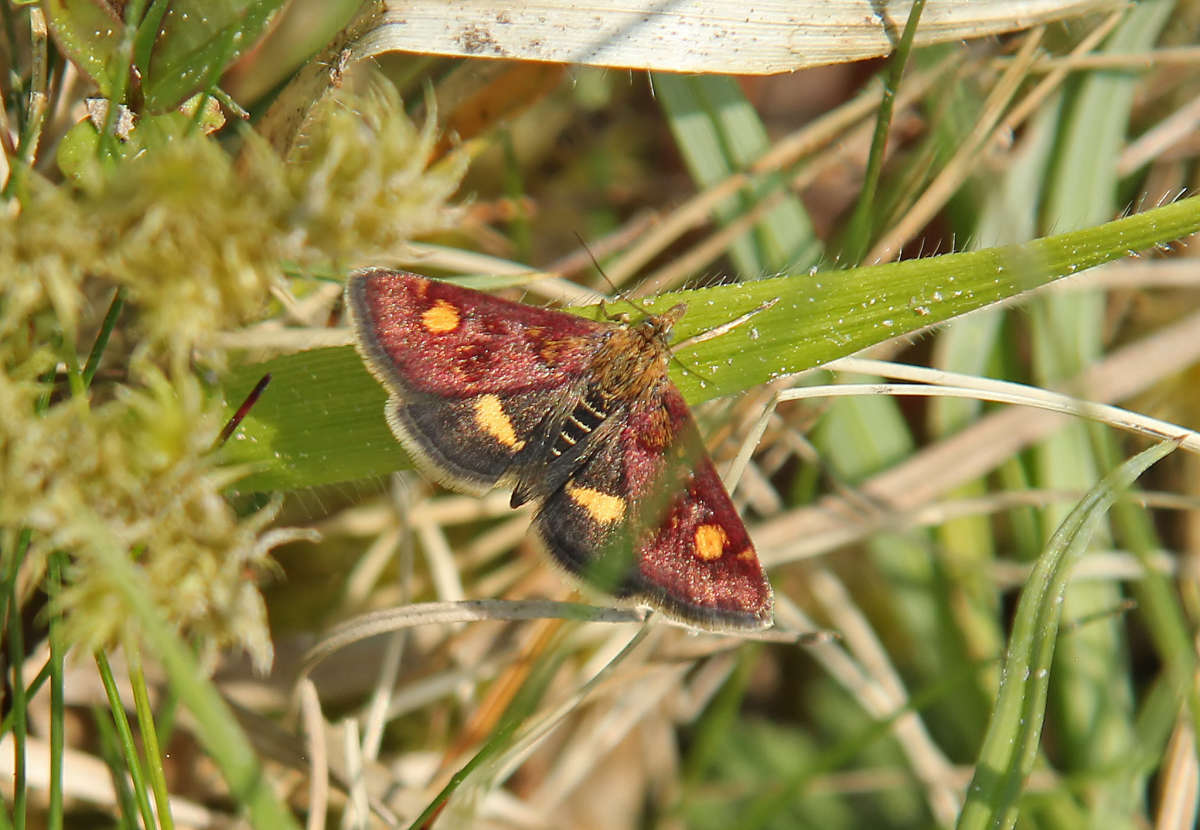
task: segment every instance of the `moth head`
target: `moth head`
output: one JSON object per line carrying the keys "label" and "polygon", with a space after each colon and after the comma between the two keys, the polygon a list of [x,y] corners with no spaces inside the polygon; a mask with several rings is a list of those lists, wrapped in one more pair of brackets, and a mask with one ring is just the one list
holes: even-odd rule
{"label": "moth head", "polygon": [[665,343],[669,340],[670,333],[674,326],[682,317],[686,311],[686,304],[680,303],[660,315],[649,315],[638,323],[638,327],[649,338]]}

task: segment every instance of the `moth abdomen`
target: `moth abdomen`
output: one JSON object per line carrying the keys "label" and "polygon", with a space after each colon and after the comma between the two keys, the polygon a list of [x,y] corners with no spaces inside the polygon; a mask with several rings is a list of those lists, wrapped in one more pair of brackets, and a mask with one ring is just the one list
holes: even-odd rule
{"label": "moth abdomen", "polygon": [[550,453],[556,459],[570,452],[570,450],[593,433],[595,429],[609,417],[608,405],[600,396],[586,393],[566,415],[561,422],[550,448]]}

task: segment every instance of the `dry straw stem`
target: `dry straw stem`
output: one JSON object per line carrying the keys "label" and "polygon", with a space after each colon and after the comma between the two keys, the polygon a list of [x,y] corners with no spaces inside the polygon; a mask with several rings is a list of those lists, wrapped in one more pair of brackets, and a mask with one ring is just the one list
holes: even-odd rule
{"label": "dry straw stem", "polygon": [[[912,206],[908,207],[902,222],[878,240],[865,259],[868,264],[897,259],[904,243],[918,233],[946,204],[968,178],[980,171],[980,155],[1009,140],[1016,129],[1038,110],[1048,97],[1061,86],[1070,73],[1066,67],[1053,70],[1043,79],[1001,119],[1004,110],[1030,72],[1042,34],[1040,30],[1026,36],[1019,52],[1008,66],[985,103],[978,121],[968,137],[956,149],[955,154]],[[1098,46],[1123,18],[1124,11],[1112,13],[1072,49],[1072,55],[1086,54]]]}
{"label": "dry straw stem", "polygon": [[[738,173],[695,196],[660,223],[607,269],[609,279],[618,286],[685,232],[708,223],[712,207],[744,187],[794,162],[802,155],[838,137],[852,122],[870,117],[877,105],[878,89],[848,103],[797,134],[781,140],[749,173]],[[379,27],[359,21],[351,28],[360,33],[341,46],[342,62],[361,60],[388,50],[427,51],[442,54],[480,54],[437,49],[435,37],[415,36],[423,25],[446,27],[452,37],[493,43],[481,33],[497,24],[509,34],[521,28],[520,11],[483,4],[462,11],[448,27],[442,10],[406,4],[402,10],[371,11]],[[932,2],[925,8],[920,35],[936,40],[986,35],[1115,5],[1111,3],[1055,3],[995,4],[988,2],[961,4]],[[890,40],[878,52],[864,46],[873,36],[855,46],[854,33],[888,29],[875,20],[871,4],[822,2],[817,4],[780,4],[780,13],[794,13],[806,24],[788,32],[791,40],[836,33],[837,49],[849,49],[857,58],[890,52]],[[751,209],[639,284],[638,294],[652,294],[674,285],[713,262],[787,195],[782,191],[757,202]],[[710,16],[735,37],[743,25],[753,29],[740,8],[719,3],[673,4],[669,12],[647,7],[646,18],[678,16],[703,23]],[[1061,84],[1068,70],[1053,71],[1012,118],[993,131],[994,118],[983,118],[977,132],[990,136],[1008,135],[1046,95]],[[958,166],[952,163],[939,180],[944,186],[925,198],[928,209],[938,209],[949,195],[942,190],[962,181],[966,160],[977,158],[974,145],[960,149]],[[956,58],[908,79],[899,93],[898,107],[917,100]],[[526,265],[478,262],[474,267],[440,258],[423,263],[460,272],[531,273]],[[737,65],[736,45],[724,43],[719,58],[727,64],[705,67],[709,72],[756,71]],[[647,62],[623,62],[618,65],[681,71],[696,70],[684,65],[658,66],[658,56],[672,53],[657,42]],[[566,303],[581,303],[578,286],[562,286],[560,291],[546,292],[551,283],[542,282],[533,289],[543,295]],[[622,20],[630,13],[628,8],[599,9],[584,31],[595,37],[596,19]],[[1019,68],[1009,70],[1005,100],[1028,70],[1033,58],[1031,45]],[[538,8],[538,25],[542,28],[559,13],[574,15],[572,3]],[[796,186],[845,153],[844,147],[805,169]],[[1115,15],[1074,51],[1087,52],[1113,24]],[[548,59],[518,46],[503,55],[511,58]],[[606,48],[632,33],[625,26],[617,26]],[[906,239],[913,233],[910,222],[889,239]],[[903,21],[907,6],[888,11]],[[804,46],[805,63],[816,54]],[[870,125],[864,125],[862,139],[869,138]],[[988,110],[998,117],[999,102]],[[760,49],[755,48],[755,60],[763,57]],[[476,13],[480,22],[470,23]]]}
{"label": "dry straw stem", "polygon": [[[1072,54],[1065,56],[1049,56],[1039,58],[1030,68],[1030,72],[1048,72],[1062,67],[1072,71],[1084,71],[1098,69],[1141,70],[1178,64],[1193,65],[1200,63],[1200,47],[1171,47],[1157,48],[1150,51],[1133,51],[1125,53],[1099,54]],[[998,57],[993,59],[996,64],[1002,66],[1013,58],[1007,57]]]}
{"label": "dry straw stem", "polygon": [[[662,627],[627,626],[612,630],[612,648],[605,646],[595,649],[588,639],[576,638],[570,650],[592,655],[563,678],[571,692],[554,695],[554,700],[524,719],[512,742],[478,769],[460,786],[458,793],[483,795],[482,817],[497,815],[497,811],[519,809],[529,816],[528,809],[495,789],[492,782],[501,781],[558,727],[587,703],[605,709],[608,699],[617,710],[627,709],[630,702],[642,701],[642,713],[653,706],[644,700],[644,684],[668,671],[673,677],[656,699],[687,692],[681,684],[691,665],[688,661],[663,665],[643,665],[640,660],[630,662],[626,659],[650,633],[664,633]],[[436,773],[415,754],[388,775],[379,767],[368,768],[368,757],[360,751],[357,721],[344,720],[338,729],[344,737],[347,781],[359,765],[367,774],[357,775],[358,791],[350,794],[356,804],[370,804],[379,811],[381,800],[410,817],[440,789]],[[408,684],[397,692],[387,713],[389,720],[430,703],[466,683],[473,686],[488,680],[498,667],[511,664],[511,655],[498,655],[492,645],[489,659],[464,668]],[[581,765],[593,764],[604,758],[603,752],[585,752],[578,760]],[[624,722],[631,726],[643,720],[639,716]],[[576,632],[599,631],[594,626]],[[566,662],[568,667],[581,661]]]}
{"label": "dry straw stem", "polygon": [[[827,496],[817,504],[784,513],[757,527],[755,536],[765,562],[776,565],[832,549],[849,538],[859,538],[860,529],[851,525],[890,526],[896,516],[918,509],[955,486],[984,475],[1018,451],[1048,435],[1067,422],[1067,415],[1016,407],[987,416],[954,435],[917,452],[903,462],[863,483],[858,489],[861,494],[884,510],[873,516],[866,516],[840,496]],[[1085,390],[1089,399],[1104,403],[1127,398],[1200,360],[1200,341],[1195,336],[1200,314],[1194,314],[1113,352],[1065,387]]]}
{"label": "dry straw stem", "polygon": [[960,374],[867,360],[844,359],[831,366],[839,371],[858,373],[885,373],[911,380],[926,379],[931,383],[866,383],[819,386],[788,390],[780,394],[779,401],[842,396],[879,395],[892,396],[953,397],[1029,406],[1047,411],[1090,418],[1117,428],[1159,439],[1178,439],[1182,449],[1200,453],[1200,434],[1177,425],[1113,406],[1091,402],[1022,384],[978,378]]}
{"label": "dry straw stem", "polygon": [[[891,663],[869,620],[859,609],[839,579],[826,569],[815,569],[809,576],[813,594],[842,638],[814,644],[808,652],[828,675],[848,692],[868,715],[880,722],[891,721],[897,744],[922,782],[930,810],[947,826],[952,825],[961,801],[961,781],[963,776],[943,754],[916,712],[908,711],[908,696],[898,672]],[[812,620],[786,597],[777,597],[777,619],[785,624],[812,629]]]}
{"label": "dry straw stem", "polygon": [[[1196,97],[1175,111],[1127,145],[1122,151],[1117,167],[1117,175],[1121,177],[1127,176],[1144,166],[1163,156],[1176,146],[1194,138],[1200,125],[1200,97]],[[1195,59],[1200,63],[1200,49]]]}
{"label": "dry straw stem", "polygon": [[[641,0],[582,6],[569,0],[547,0],[533,5],[483,1],[459,4],[453,17],[447,17],[443,0],[406,0],[402,3],[383,3],[384,10],[376,27],[352,46],[359,59],[392,50],[464,57],[493,57],[663,71],[732,74],[766,74],[890,54],[911,10],[911,2],[880,3],[869,0],[761,0],[750,5],[738,0],[679,0],[669,3]],[[1120,5],[1106,0],[928,0],[915,41],[919,45],[990,36]]]}
{"label": "dry straw stem", "polygon": [[[844,157],[850,147],[861,147],[864,157],[873,127],[869,120],[878,109],[882,87],[873,83],[859,95],[793,133],[782,137],[747,171],[735,173],[689,198],[669,213],[637,242],[606,266],[606,274],[614,285],[621,286],[689,231],[710,224],[713,208],[745,187],[754,186],[778,172],[789,169],[807,157],[812,156],[792,181],[793,188],[798,188]],[[685,252],[678,258],[692,269],[702,268],[724,252],[729,244],[754,223],[743,216],[699,245],[695,252]],[[907,79],[896,100],[897,110],[919,101],[939,78],[962,59],[952,54],[930,69],[915,73]],[[638,287],[638,294],[645,295],[679,282],[684,275],[696,272],[673,263],[648,276]],[[754,219],[787,196],[784,190],[768,196],[748,211]],[[739,230],[731,233],[728,228],[736,225]],[[815,155],[824,148],[830,148],[820,155]]]}
{"label": "dry straw stem", "polygon": [[[838,140],[837,145],[811,159],[792,179],[791,188],[800,189],[831,164],[839,163],[852,148],[861,147],[864,155],[873,127],[868,120],[878,106],[879,89],[874,87],[795,133],[780,140],[748,171],[734,174],[688,200],[607,269],[610,279],[619,286],[686,231],[708,224],[713,206],[745,187],[795,164],[802,158]],[[901,245],[927,224],[978,167],[980,152],[1001,144],[1066,80],[1069,68],[1054,69],[1001,119],[1005,109],[1031,69],[1041,37],[1040,31],[1025,37],[1020,51],[990,95],[973,132],[913,206],[906,211],[902,223],[883,236],[867,259],[873,263],[897,256]],[[751,208],[640,282],[636,293],[645,296],[666,290],[712,263],[788,195],[782,190],[757,201]],[[897,95],[897,110],[917,101],[962,58],[953,54],[935,68],[912,74]],[[1087,54],[1119,22],[1120,14],[1110,15],[1074,48],[1072,54]]]}
{"label": "dry straw stem", "polygon": [[361,616],[329,631],[319,644],[310,649],[303,659],[302,674],[308,675],[316,665],[331,654],[355,642],[383,633],[393,632],[416,626],[497,620],[573,619],[600,622],[639,622],[645,619],[645,613],[636,609],[610,609],[579,604],[543,601],[468,600],[459,602],[420,603]]}
{"label": "dry straw stem", "polygon": [[[666,672],[674,681],[667,686],[678,688],[688,666],[656,666],[645,663],[646,657],[658,635],[664,633],[660,627],[643,625],[625,635],[622,647],[571,694],[561,701],[534,713],[522,722],[513,739],[498,756],[491,758],[474,772],[452,796],[446,809],[451,816],[456,806],[466,807],[469,815],[474,814],[469,805],[476,792],[488,792],[508,778],[550,733],[587,702],[610,695],[619,700],[640,699],[642,685]],[[591,758],[600,758],[600,753],[592,753]]]}
{"label": "dry straw stem", "polygon": [[[958,518],[1002,514],[1021,507],[1043,507],[1050,504],[1068,504],[1077,502],[1085,495],[1081,490],[1038,490],[999,493],[975,498],[953,499],[932,503],[906,513],[903,517],[889,516],[880,521],[860,522],[843,530],[819,536],[810,546],[792,551],[797,558],[818,556],[843,546],[864,541],[874,535],[882,525],[892,529],[912,529],[938,526]],[[1135,578],[1146,573],[1140,558],[1123,551],[1098,551],[1090,554],[1073,574],[1077,579],[1120,579]],[[1182,496],[1172,493],[1139,491],[1131,500],[1142,506],[1162,510],[1195,511],[1200,509],[1200,499]],[[1030,573],[1027,565],[998,562],[992,566],[993,579],[999,588],[1018,587]],[[1178,554],[1161,553],[1150,556],[1149,560],[1154,569],[1166,575],[1178,572]]]}
{"label": "dry straw stem", "polygon": [[[64,797],[69,800],[77,800],[83,803],[116,807],[118,800],[113,784],[112,769],[105,761],[90,753],[67,747],[61,750]],[[44,792],[49,790],[52,751],[50,741],[34,736],[26,736],[24,747],[27,782],[30,789]],[[170,799],[171,814],[180,827],[217,827],[227,817],[224,813],[180,795],[172,795]],[[13,736],[11,731],[0,738],[0,774],[7,781],[13,781],[15,749]]]}
{"label": "dry straw stem", "polygon": [[1196,826],[1198,808],[1197,803],[1200,792],[1200,764],[1198,760],[1196,740],[1193,724],[1184,717],[1180,717],[1165,750],[1159,787],[1161,798],[1155,824],[1158,828],[1177,828],[1183,830]]}
{"label": "dry straw stem", "polygon": [[[1183,568],[1180,564],[1187,556],[1180,552],[1156,551],[1148,553],[1144,558],[1131,552],[1090,549],[1084,559],[1072,569],[1071,581],[1095,580],[1128,581],[1144,578],[1148,570],[1170,576],[1178,575]],[[997,561],[991,566],[991,577],[998,590],[1018,588],[1026,583],[1034,568],[1034,564]],[[1143,506],[1160,506],[1153,494],[1139,493],[1131,499]],[[1079,494],[1073,494],[1073,501],[1079,501]],[[1192,504],[1187,508],[1195,511],[1196,505]]]}
{"label": "dry straw stem", "polygon": [[305,738],[305,748],[309,761],[309,815],[306,830],[319,830],[323,827],[329,798],[329,770],[326,734],[326,724],[321,711],[319,697],[313,683],[306,677],[299,681],[297,692],[300,705],[300,716]]}
{"label": "dry straw stem", "polygon": [[952,825],[961,805],[961,796],[955,778],[953,764],[944,755],[915,711],[903,711],[908,704],[908,695],[899,672],[894,667],[869,618],[862,613],[840,580],[826,569],[816,569],[810,576],[810,585],[842,642],[829,644],[825,649],[844,648],[857,662],[859,671],[852,675],[834,673],[834,665],[826,665],[835,679],[842,680],[855,676],[861,681],[851,691],[866,711],[880,720],[896,717],[892,729],[898,745],[906,756],[913,771],[924,786],[929,807],[941,825]]}
{"label": "dry straw stem", "polygon": [[[747,171],[735,173],[689,199],[666,216],[625,253],[606,266],[607,277],[616,285],[624,284],[648,262],[658,256],[687,231],[709,224],[712,208],[740,190],[812,156],[793,177],[791,188],[798,191],[829,166],[840,162],[858,146],[865,153],[873,127],[869,120],[878,107],[879,87],[871,86],[865,92],[791,135],[782,138]],[[867,260],[875,262],[896,257],[903,243],[915,235],[978,167],[980,152],[995,152],[1077,68],[1069,63],[1049,68],[1046,76],[1004,115],[1011,99],[1036,64],[1040,32],[1026,36],[1019,54],[1010,60],[1005,73],[985,105],[976,128],[897,226],[880,239]],[[788,195],[782,190],[757,201],[751,208],[640,282],[636,292],[644,297],[666,290],[710,265]],[[911,74],[897,95],[897,110],[918,101],[962,59],[955,53],[933,68]],[[1071,52],[1071,56],[1085,56],[1093,50],[1121,19],[1115,12],[1095,27]],[[1176,130],[1158,142],[1175,141],[1190,122],[1184,114],[1171,119]],[[813,154],[837,141],[837,145],[818,155]],[[1122,163],[1134,162],[1127,152]]]}
{"label": "dry straw stem", "polygon": [[1043,289],[1052,292],[1066,292],[1097,289],[1131,289],[1136,290],[1160,288],[1200,288],[1200,271],[1188,258],[1160,260],[1132,258],[1105,265],[1075,277],[1067,278]]}

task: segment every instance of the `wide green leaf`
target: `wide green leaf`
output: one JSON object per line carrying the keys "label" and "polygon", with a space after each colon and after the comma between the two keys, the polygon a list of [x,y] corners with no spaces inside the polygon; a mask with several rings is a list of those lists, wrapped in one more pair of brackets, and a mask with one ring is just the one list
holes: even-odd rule
{"label": "wide green leaf", "polygon": [[[658,313],[683,300],[690,310],[676,328],[676,341],[728,322],[768,302],[774,305],[727,333],[679,353],[672,375],[690,404],[743,391],[779,377],[812,368],[890,338],[901,336],[1128,254],[1175,240],[1200,229],[1200,196],[1099,226],[1016,245],[829,273],[808,274],[678,292],[648,299],[643,306]],[[252,465],[256,472],[242,483],[242,489],[296,488],[379,475],[409,465],[382,418],[384,393],[349,346],[308,351],[240,368],[226,381],[225,398],[233,409],[264,373],[271,372],[273,381],[226,449],[233,460]],[[575,311],[595,315],[595,308]]]}

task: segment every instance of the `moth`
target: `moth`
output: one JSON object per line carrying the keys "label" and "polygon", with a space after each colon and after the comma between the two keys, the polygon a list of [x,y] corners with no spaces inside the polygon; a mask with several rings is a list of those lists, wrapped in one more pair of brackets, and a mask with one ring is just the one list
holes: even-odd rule
{"label": "moth", "polygon": [[579,580],[618,598],[642,602],[685,624],[712,630],[756,630],[772,625],[772,592],[750,538],[708,456],[686,402],[668,377],[670,331],[686,310],[682,305],[635,322],[593,321],[561,311],[535,307],[401,271],[371,268],[349,276],[345,301],[364,363],[390,394],[384,412],[394,434],[424,473],[453,489],[478,495],[500,485],[513,487],[511,506],[536,503],[533,527],[552,559]]}

